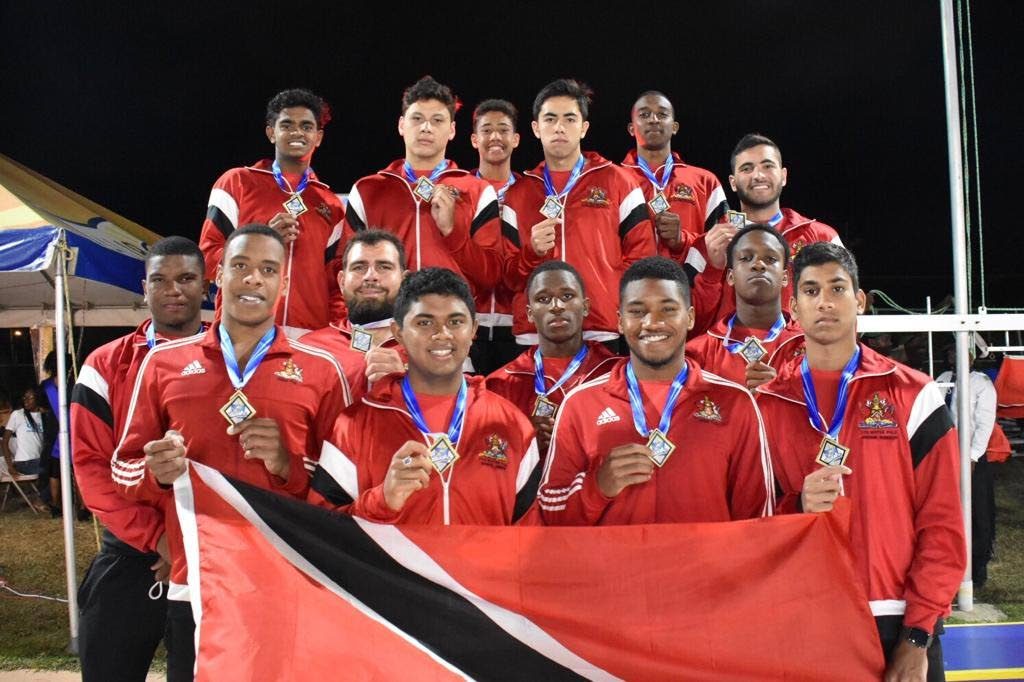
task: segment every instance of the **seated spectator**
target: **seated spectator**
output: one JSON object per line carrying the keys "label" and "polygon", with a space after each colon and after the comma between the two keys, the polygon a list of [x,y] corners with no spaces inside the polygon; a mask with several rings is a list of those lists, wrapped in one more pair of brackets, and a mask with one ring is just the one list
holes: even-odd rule
{"label": "seated spectator", "polygon": [[[44,439],[44,424],[42,410],[43,399],[37,388],[31,387],[24,391],[22,397],[23,407],[11,412],[4,429],[0,448],[9,472],[25,475],[37,475],[40,470],[40,460]],[[14,438],[17,442],[16,446],[11,442]]]}

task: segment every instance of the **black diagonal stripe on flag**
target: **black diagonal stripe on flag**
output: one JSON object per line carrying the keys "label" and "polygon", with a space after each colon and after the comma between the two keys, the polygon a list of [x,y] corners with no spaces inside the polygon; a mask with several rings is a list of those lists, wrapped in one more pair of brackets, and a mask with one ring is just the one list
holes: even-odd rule
{"label": "black diagonal stripe on flag", "polygon": [[579,680],[583,678],[510,635],[462,595],[426,579],[397,562],[363,531],[353,518],[331,512],[225,477],[266,524],[285,542],[336,584],[396,627],[417,640],[447,662],[476,679]]}

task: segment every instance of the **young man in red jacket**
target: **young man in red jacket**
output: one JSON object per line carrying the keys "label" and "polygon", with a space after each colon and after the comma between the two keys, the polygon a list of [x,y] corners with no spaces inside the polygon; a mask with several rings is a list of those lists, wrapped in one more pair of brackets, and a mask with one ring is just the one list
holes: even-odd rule
{"label": "young man in red jacket", "polygon": [[[517,131],[518,110],[512,103],[502,99],[487,99],[477,105],[473,113],[473,131],[470,141],[479,154],[479,166],[473,174],[489,183],[497,194],[499,207],[503,205],[508,189],[523,177],[511,169],[511,155],[520,144],[520,135]],[[482,292],[476,296],[477,317],[479,325],[478,336],[470,351],[475,372],[486,375],[512,360],[521,350],[512,333],[512,292],[500,281],[488,292]]]}
{"label": "young man in red jacket", "polygon": [[537,337],[526,317],[526,281],[533,269],[544,261],[556,259],[570,263],[579,272],[593,304],[584,324],[584,338],[608,342],[618,337],[615,315],[617,304],[616,283],[630,263],[655,253],[654,236],[642,191],[630,173],[593,152],[581,152],[581,142],[589,128],[590,89],[574,80],[560,79],[546,85],[534,99],[532,129],[542,146],[545,160],[508,190],[502,215],[514,246],[509,260],[504,284],[513,292],[513,332],[521,345],[536,344]]}
{"label": "young man in red jacket", "polygon": [[305,498],[312,470],[324,439],[330,434],[338,414],[349,402],[347,384],[339,365],[329,354],[287,337],[282,327],[274,324],[274,311],[284,284],[286,249],[279,233],[265,225],[248,225],[233,232],[226,241],[216,280],[223,297],[222,319],[204,334],[156,346],[143,360],[129,403],[126,426],[111,462],[112,477],[120,493],[131,500],[148,504],[162,511],[170,553],[168,680],[192,679],[194,662],[192,609],[184,547],[171,486],[176,478],[187,471],[187,460],[199,461],[241,481],[294,497]]}
{"label": "young man in red jacket", "polygon": [[404,371],[405,354],[391,332],[394,305],[400,285],[407,274],[405,252],[401,241],[391,232],[373,229],[358,232],[347,242],[343,255],[339,283],[345,299],[347,315],[345,319],[305,336],[302,343],[326,350],[337,359],[346,375],[353,402],[361,399],[371,384],[389,373]]}
{"label": "young man in red jacket", "polygon": [[344,223],[352,233],[375,226],[394,232],[404,244],[411,272],[427,267],[445,267],[464,277],[478,296],[488,295],[502,275],[504,256],[497,196],[490,184],[467,171],[460,169],[445,156],[448,142],[454,138],[456,131],[454,117],[459,105],[450,88],[425,75],[403,93],[401,115],[398,120],[398,131],[405,143],[405,155],[380,171],[357,181],[349,194]]}
{"label": "young man in red jacket", "polygon": [[238,226],[253,223],[266,223],[283,237],[287,246],[285,273],[289,278],[289,286],[275,318],[294,337],[326,326],[343,312],[336,276],[340,266],[339,244],[343,211],[340,201],[327,185],[319,180],[310,165],[313,154],[323,141],[324,128],[330,120],[330,110],[325,101],[307,90],[293,89],[279,92],[267,103],[266,134],[275,151],[274,160],[265,159],[247,167],[231,169],[219,178],[212,189],[200,239],[207,266],[207,279],[212,281],[221,262],[225,241]]}
{"label": "young man in red jacket", "polygon": [[788,246],[784,238],[773,228],[765,224],[752,223],[739,230],[729,245],[727,255],[727,282],[735,293],[736,312],[722,318],[705,334],[688,342],[685,351],[704,369],[751,389],[774,378],[778,366],[802,351],[802,329],[782,312],[781,291],[787,285]]}
{"label": "young man in red jacket", "polygon": [[886,679],[944,679],[941,646],[937,637],[965,572],[966,560],[959,491],[957,434],[940,391],[929,377],[889,359],[857,342],[856,321],[865,303],[854,258],[845,248],[826,242],[807,245],[794,260],[795,291],[792,312],[805,331],[806,356],[781,367],[778,378],[758,388],[776,472],[782,489],[781,511],[828,512],[838,495],[848,496],[852,510],[850,541],[855,570],[859,573],[877,624],[887,663]]}
{"label": "young man in red jacket", "polygon": [[170,565],[162,511],[120,496],[111,477],[111,457],[126,420],[130,397],[141,363],[151,348],[163,343],[202,332],[199,309],[206,294],[203,254],[195,243],[183,237],[169,237],[156,242],[147,254],[143,291],[151,317],[131,333],[93,350],[82,366],[71,397],[71,439],[75,475],[85,503],[104,525],[102,548],[90,564],[79,591],[79,653],[84,681],[129,680],[144,679],[166,627],[166,603],[162,588],[153,584],[166,580]]}
{"label": "young man in red jacket", "polygon": [[[786,240],[790,249],[791,262],[806,244],[818,242],[828,242],[842,246],[842,241],[834,228],[817,220],[804,217],[792,209],[781,208],[780,197],[788,179],[788,171],[782,164],[781,151],[773,141],[759,134],[748,134],[739,140],[730,157],[730,185],[740,201],[740,210],[746,214],[747,221],[767,224],[775,228]],[[735,311],[735,298],[730,287],[724,287],[718,318]],[[791,284],[785,287],[782,293],[783,309],[788,313],[793,289]],[[790,273],[790,283],[794,279]]]}
{"label": "young man in red jacket", "polygon": [[538,497],[543,522],[550,525],[602,525],[736,520],[769,515],[774,505],[773,473],[762,435],[763,427],[754,398],[742,387],[705,372],[685,356],[684,348],[692,317],[687,276],[680,265],[665,257],[651,257],[632,264],[620,283],[619,327],[630,349],[630,357],[619,360],[610,373],[577,387],[565,398],[555,422],[552,441]]}
{"label": "young man in red jacket", "polygon": [[374,385],[362,402],[343,412],[323,449],[310,492],[310,501],[381,523],[447,525],[453,524],[508,525],[520,518],[533,502],[539,470],[537,446],[530,423],[512,404],[485,389],[483,377],[465,377],[461,369],[476,330],[474,304],[467,284],[451,271],[430,267],[409,275],[400,287],[392,331],[408,353],[408,372],[404,375],[392,375]]}
{"label": "young man in red jacket", "polygon": [[571,389],[608,371],[616,358],[601,342],[583,340],[583,321],[589,313],[590,303],[578,272],[565,261],[545,261],[534,270],[527,282],[528,305],[527,316],[538,332],[539,344],[526,350],[515,360],[487,376],[487,388],[518,406],[531,420],[536,430],[542,461],[547,452],[555,417],[559,406]]}

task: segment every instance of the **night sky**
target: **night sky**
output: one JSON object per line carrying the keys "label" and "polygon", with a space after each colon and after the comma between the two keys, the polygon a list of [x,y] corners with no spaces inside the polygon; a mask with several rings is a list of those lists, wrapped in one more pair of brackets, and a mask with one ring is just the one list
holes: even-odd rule
{"label": "night sky", "polygon": [[[616,13],[597,12],[591,3],[462,4],[458,3],[285,3],[267,10],[236,4],[22,2],[0,3],[0,152],[163,235],[176,233],[197,238],[211,184],[227,168],[250,163],[273,152],[263,133],[263,111],[268,98],[283,87],[308,86],[331,102],[336,113],[312,165],[338,193],[404,153],[396,128],[402,89],[427,72],[453,87],[465,104],[449,154],[460,166],[476,166],[469,141],[471,108],[483,98],[510,98],[524,113],[515,169],[530,168],[541,159],[540,145],[528,130],[528,111],[537,89],[557,76],[586,80],[596,92],[585,146],[619,162],[632,143],[625,129],[632,101],[643,89],[661,89],[673,99],[682,128],[673,145],[688,162],[712,170],[727,187],[729,151],[745,132],[760,131],[779,142],[790,179],[782,203],[833,225],[861,261],[863,288],[882,288],[905,306],[922,307],[929,293],[936,302],[952,291],[951,244],[938,3],[751,2],[622,4]],[[1024,64],[1018,33],[1024,22],[1024,2],[974,1],[972,11],[989,306],[1019,305],[1023,283],[1014,231],[999,225],[1014,207],[1020,114],[1013,102]]]}

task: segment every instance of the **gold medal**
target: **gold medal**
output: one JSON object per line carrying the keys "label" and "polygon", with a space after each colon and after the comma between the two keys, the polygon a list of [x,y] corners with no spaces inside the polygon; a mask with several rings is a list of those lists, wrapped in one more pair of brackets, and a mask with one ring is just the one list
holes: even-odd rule
{"label": "gold medal", "polygon": [[355,350],[365,353],[371,349],[373,337],[371,333],[365,330],[360,327],[356,326],[353,330],[351,341],[351,347]]}
{"label": "gold medal", "polygon": [[826,435],[822,440],[815,461],[824,466],[835,466],[844,464],[851,449],[841,444],[836,440]]}
{"label": "gold medal", "polygon": [[235,425],[245,421],[255,416],[256,411],[241,389],[237,389],[223,406],[219,410],[230,425]]}
{"label": "gold medal", "polygon": [[531,416],[542,417],[553,417],[557,410],[558,406],[544,396],[538,395],[533,412]]}
{"label": "gold medal", "polygon": [[658,191],[652,199],[647,203],[655,215],[663,213],[669,210],[670,204],[662,191]]}
{"label": "gold medal", "polygon": [[549,219],[559,218],[562,216],[564,208],[563,205],[556,196],[548,195],[540,209],[540,213]]}
{"label": "gold medal", "polygon": [[297,218],[308,210],[300,194],[294,193],[282,204],[285,209],[293,218]]}
{"label": "gold medal", "polygon": [[453,444],[447,435],[442,434],[437,436],[428,449],[432,465],[439,474],[443,474],[448,469],[460,458]]}
{"label": "gold medal", "polygon": [[424,201],[429,202],[432,197],[435,185],[428,177],[424,176],[419,178],[413,190],[414,194],[421,198]]}
{"label": "gold medal", "polygon": [[738,352],[746,361],[750,365],[754,364],[762,360],[768,353],[766,349],[757,337],[749,336]]}
{"label": "gold medal", "polygon": [[659,429],[652,429],[649,433],[647,444],[648,449],[651,451],[650,458],[658,467],[662,467],[665,463],[676,447]]}

